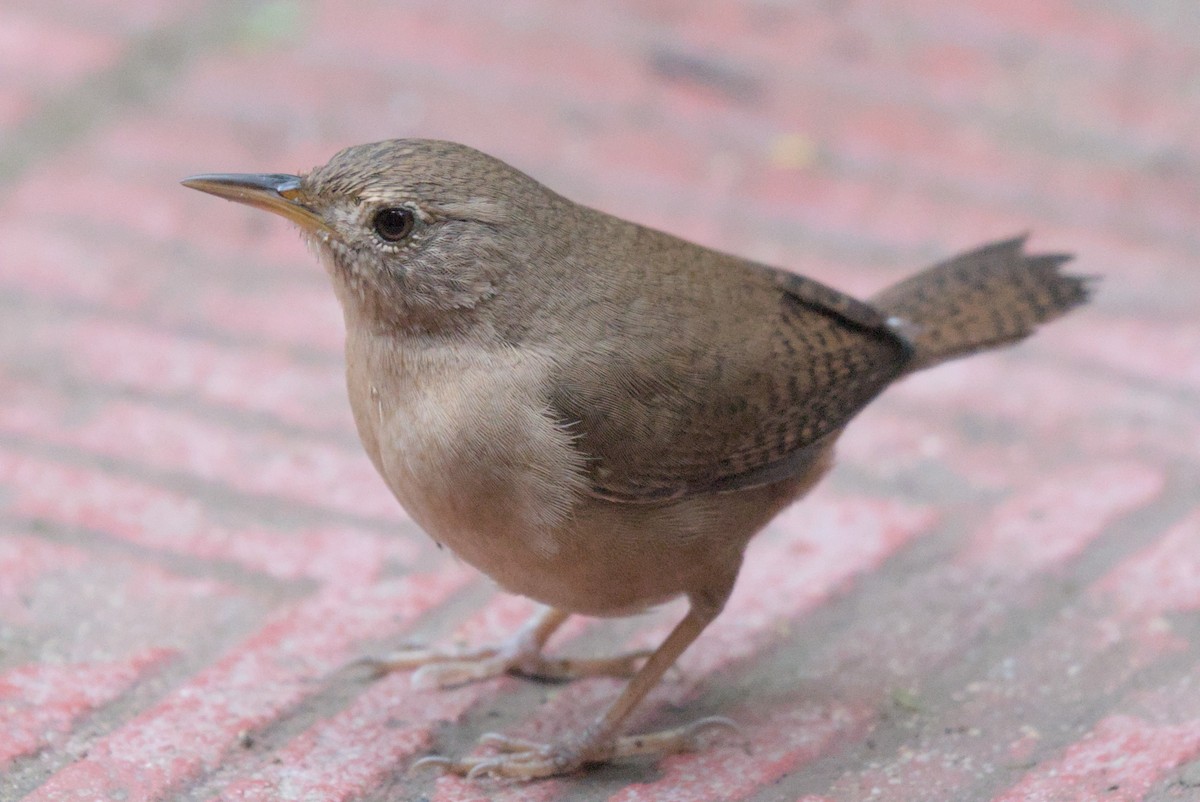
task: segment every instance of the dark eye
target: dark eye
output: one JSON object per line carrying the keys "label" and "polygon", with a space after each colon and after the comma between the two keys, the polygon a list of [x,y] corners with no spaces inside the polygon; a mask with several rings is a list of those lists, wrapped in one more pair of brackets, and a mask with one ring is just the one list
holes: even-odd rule
{"label": "dark eye", "polygon": [[396,242],[406,237],[412,230],[414,223],[414,215],[411,210],[404,208],[386,208],[377,212],[373,219],[372,224],[375,231],[383,240],[390,242]]}

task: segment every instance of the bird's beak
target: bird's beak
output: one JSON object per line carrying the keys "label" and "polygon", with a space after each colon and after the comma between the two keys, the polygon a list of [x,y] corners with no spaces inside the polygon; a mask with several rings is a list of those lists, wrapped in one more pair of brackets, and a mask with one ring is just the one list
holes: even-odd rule
{"label": "bird's beak", "polygon": [[296,223],[306,230],[316,233],[321,232],[332,235],[332,230],[320,215],[305,204],[306,198],[300,177],[286,174],[202,174],[186,178],[181,183],[185,186],[220,197],[276,213]]}

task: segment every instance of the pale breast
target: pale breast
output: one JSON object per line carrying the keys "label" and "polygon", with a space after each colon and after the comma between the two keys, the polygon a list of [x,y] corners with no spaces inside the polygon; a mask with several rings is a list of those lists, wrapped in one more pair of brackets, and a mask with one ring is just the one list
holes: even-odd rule
{"label": "pale breast", "polygon": [[360,352],[348,361],[348,380],[355,419],[366,450],[401,505],[434,538],[505,587],[528,595],[529,577],[545,570],[569,530],[564,526],[583,490],[582,458],[572,446],[568,433],[549,415],[541,393],[543,369],[536,359],[515,352],[475,353],[466,359],[461,351],[402,353],[391,347],[359,343]]}

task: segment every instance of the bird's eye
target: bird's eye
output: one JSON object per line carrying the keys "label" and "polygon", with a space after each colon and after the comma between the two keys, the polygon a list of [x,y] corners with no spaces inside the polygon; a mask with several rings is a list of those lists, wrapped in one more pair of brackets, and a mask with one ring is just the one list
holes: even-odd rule
{"label": "bird's eye", "polygon": [[405,208],[384,208],[376,213],[372,222],[374,230],[379,237],[388,242],[396,242],[406,237],[412,230],[415,219],[413,212]]}

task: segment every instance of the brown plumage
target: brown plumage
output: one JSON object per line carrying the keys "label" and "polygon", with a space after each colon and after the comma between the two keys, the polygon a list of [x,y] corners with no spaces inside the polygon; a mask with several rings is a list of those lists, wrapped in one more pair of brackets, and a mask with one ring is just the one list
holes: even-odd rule
{"label": "brown plumage", "polygon": [[[347,149],[308,175],[206,175],[186,180],[194,188],[280,213],[301,225],[321,256],[346,315],[347,389],[365,450],[397,498],[426,531],[506,588],[550,606],[505,646],[473,652],[409,652],[377,663],[386,668],[422,666],[416,681],[439,686],[507,672],[564,678],[600,672],[633,675],[626,689],[605,715],[576,737],[548,747],[489,736],[500,756],[425,760],[454,772],[535,778],[630,754],[665,753],[690,748],[703,730],[731,726],[721,718],[651,735],[620,737],[626,716],[721,609],[735,581],[747,540],[826,473],[835,439],[852,417],[896,378],[951,358],[1019,340],[1086,299],[1085,281],[1059,272],[1066,256],[1025,256],[1021,239],[990,245],[919,273],[865,303],[805,278],[699,246],[570,202],[499,160],[454,143],[403,139]],[[690,600],[690,612],[655,652],[589,661],[550,660],[541,654],[545,641],[570,613],[621,616],[682,595]]]}

